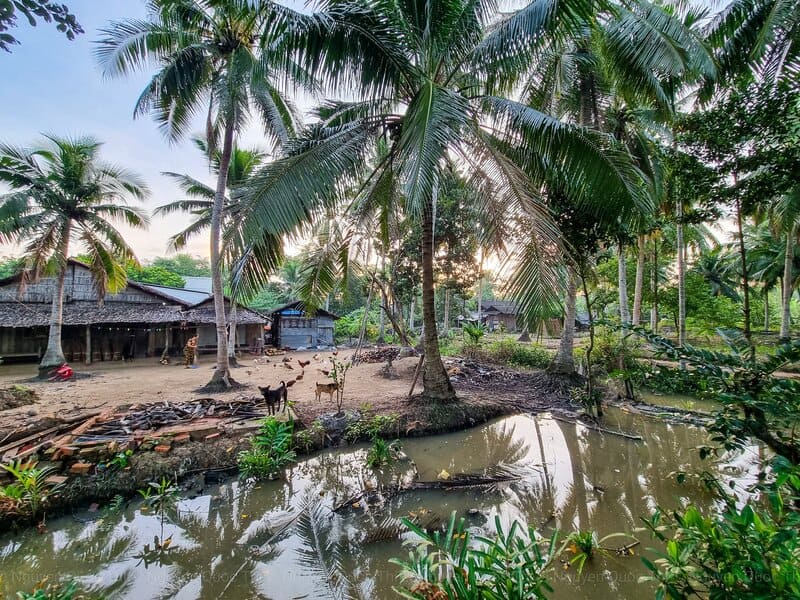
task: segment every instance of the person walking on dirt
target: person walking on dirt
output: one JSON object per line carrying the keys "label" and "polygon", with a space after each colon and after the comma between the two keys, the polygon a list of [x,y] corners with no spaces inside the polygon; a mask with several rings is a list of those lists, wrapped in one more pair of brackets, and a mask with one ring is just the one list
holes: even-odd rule
{"label": "person walking on dirt", "polygon": [[198,341],[198,336],[196,335],[189,338],[184,349],[184,363],[186,369],[190,368],[194,365],[196,356]]}

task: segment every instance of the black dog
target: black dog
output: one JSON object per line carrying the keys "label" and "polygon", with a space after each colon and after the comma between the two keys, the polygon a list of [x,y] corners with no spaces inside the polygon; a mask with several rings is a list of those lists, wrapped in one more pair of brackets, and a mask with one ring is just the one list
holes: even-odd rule
{"label": "black dog", "polygon": [[288,399],[287,387],[284,381],[280,381],[280,386],[275,389],[270,389],[270,386],[258,388],[262,394],[268,407],[268,413],[273,416],[277,411],[281,410],[281,400],[283,400],[283,412],[285,412],[287,407]]}

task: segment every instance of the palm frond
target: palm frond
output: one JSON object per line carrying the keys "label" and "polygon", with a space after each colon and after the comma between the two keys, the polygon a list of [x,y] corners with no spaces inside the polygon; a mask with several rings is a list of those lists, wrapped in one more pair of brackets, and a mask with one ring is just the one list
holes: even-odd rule
{"label": "palm frond", "polygon": [[304,510],[297,521],[296,532],[305,543],[297,550],[301,562],[310,572],[317,575],[332,597],[338,600],[348,600],[355,597],[351,591],[355,588],[346,578],[337,544],[331,537],[331,529],[325,522],[327,508],[323,507],[319,502]]}
{"label": "palm frond", "polygon": [[428,82],[421,88],[408,107],[403,123],[403,128],[397,146],[398,161],[409,213],[415,217],[419,216],[424,207],[432,201],[435,179],[447,147],[459,140],[470,116],[470,107],[465,98],[450,91],[437,86],[432,82]]}

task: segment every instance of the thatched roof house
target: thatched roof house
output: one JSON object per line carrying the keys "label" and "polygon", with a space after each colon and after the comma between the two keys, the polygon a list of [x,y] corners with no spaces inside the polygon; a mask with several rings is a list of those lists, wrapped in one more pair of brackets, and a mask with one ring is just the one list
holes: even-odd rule
{"label": "thatched roof house", "polygon": [[[188,338],[197,333],[201,349],[216,348],[214,308],[210,293],[129,282],[125,288],[100,300],[87,265],[75,260],[69,260],[65,279],[62,336],[65,355],[69,361],[109,360],[147,356],[159,356],[164,352],[178,354]],[[20,275],[0,280],[0,358],[37,359],[45,350],[55,281],[52,276],[20,287]],[[254,339],[263,335],[263,327],[269,318],[238,305],[236,322],[239,345],[250,346]],[[230,301],[226,299],[226,315],[230,309]]]}

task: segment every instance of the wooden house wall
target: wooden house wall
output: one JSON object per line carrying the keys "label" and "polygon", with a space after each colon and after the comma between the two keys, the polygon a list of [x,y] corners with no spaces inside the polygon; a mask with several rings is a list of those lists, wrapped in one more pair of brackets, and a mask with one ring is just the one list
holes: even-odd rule
{"label": "wooden house wall", "polygon": [[509,331],[516,331],[518,328],[516,315],[509,314],[495,313],[496,314],[489,313],[487,316],[487,324],[491,330],[502,324],[505,329]]}
{"label": "wooden house wall", "polygon": [[0,328],[0,357],[19,357],[38,358],[43,354],[47,344],[47,328],[26,327],[24,328]]}
{"label": "wooden house wall", "polygon": [[293,348],[304,347],[310,347],[320,345],[332,345],[334,341],[333,336],[333,318],[321,315],[313,318],[308,318],[300,316],[280,316],[279,341],[280,346]]}

